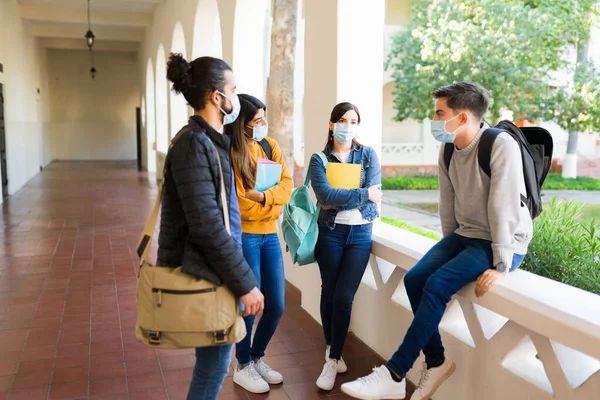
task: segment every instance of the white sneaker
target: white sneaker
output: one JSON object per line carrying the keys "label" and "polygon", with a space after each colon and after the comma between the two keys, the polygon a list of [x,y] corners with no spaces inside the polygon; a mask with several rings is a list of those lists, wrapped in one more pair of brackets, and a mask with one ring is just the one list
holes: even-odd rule
{"label": "white sneaker", "polygon": [[247,366],[242,369],[236,368],[234,372],[233,381],[247,391],[253,393],[258,394],[265,393],[270,391],[270,387],[268,383],[264,380],[256,369],[254,362],[250,362]]}
{"label": "white sneaker", "polygon": [[337,374],[338,362],[337,360],[328,360],[326,364],[324,365],[323,370],[321,374],[316,383],[319,388],[323,390],[328,391],[332,390],[335,384]]}
{"label": "white sneaker", "polygon": [[439,367],[428,369],[426,363],[423,363],[423,369],[420,373],[420,379],[417,388],[411,398],[411,400],[426,400],[430,398],[444,381],[445,381],[452,375],[456,368],[455,364],[448,358],[446,358],[443,364]]}
{"label": "white sneaker", "polygon": [[275,371],[265,362],[263,358],[262,358],[255,361],[254,364],[256,370],[260,375],[268,384],[273,385],[281,384],[283,381],[283,376],[279,372]]}
{"label": "white sneaker", "polygon": [[[337,372],[338,374],[342,374],[347,372],[348,368],[346,364],[343,359],[344,358],[340,358],[340,360],[338,360],[338,365]],[[330,346],[327,346],[326,350],[325,359],[326,363],[330,358],[329,356],[330,352]]]}
{"label": "white sneaker", "polygon": [[384,366],[373,369],[373,372],[369,375],[352,382],[346,383],[341,386],[341,390],[346,394],[354,398],[366,400],[399,399],[404,399],[406,396],[406,378],[400,382],[396,382],[392,378],[391,372]]}

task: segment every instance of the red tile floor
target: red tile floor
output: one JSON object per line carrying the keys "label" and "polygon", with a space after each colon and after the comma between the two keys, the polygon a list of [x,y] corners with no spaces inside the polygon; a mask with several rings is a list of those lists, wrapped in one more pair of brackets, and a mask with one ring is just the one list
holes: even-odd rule
{"label": "red tile floor", "polygon": [[[135,340],[134,327],[136,318],[135,291],[137,260],[134,248],[156,194],[156,187],[130,163],[53,163],[3,204],[0,224],[0,399],[111,399],[185,399],[194,361],[193,351],[158,351],[144,347]],[[287,292],[286,313],[268,350],[267,362],[285,375],[285,384],[274,387],[268,395],[251,395],[234,385],[230,375],[225,383],[219,399],[282,399],[345,398],[339,389],[341,383],[369,373],[372,367],[384,361],[352,335],[348,339],[344,355],[350,372],[339,377],[337,387],[330,393],[320,392],[314,384],[323,366],[324,348],[321,328],[300,306],[300,294],[290,286]]]}

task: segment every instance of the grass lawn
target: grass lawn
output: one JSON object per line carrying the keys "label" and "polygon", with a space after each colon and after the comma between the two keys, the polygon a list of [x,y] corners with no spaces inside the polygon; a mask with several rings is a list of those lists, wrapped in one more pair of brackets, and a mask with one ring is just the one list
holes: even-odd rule
{"label": "grass lawn", "polygon": [[419,235],[435,240],[439,241],[441,238],[441,236],[435,232],[430,231],[426,229],[404,222],[400,220],[383,216],[382,218],[382,222],[386,223]]}
{"label": "grass lawn", "polygon": [[[549,174],[544,184],[544,189],[549,190],[571,190],[594,191],[600,191],[600,180],[587,177],[580,177],[572,179],[565,179],[558,173]],[[382,180],[383,190],[438,190],[438,182],[437,177],[396,177],[394,178],[385,178]]]}

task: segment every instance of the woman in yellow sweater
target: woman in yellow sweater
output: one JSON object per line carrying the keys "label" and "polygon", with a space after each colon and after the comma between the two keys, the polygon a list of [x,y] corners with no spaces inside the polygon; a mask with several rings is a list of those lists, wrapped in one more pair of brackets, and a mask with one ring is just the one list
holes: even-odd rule
{"label": "woman in yellow sweater", "polygon": [[[293,188],[293,183],[291,175],[285,164],[281,150],[276,141],[267,136],[268,124],[266,118],[266,107],[258,98],[240,93],[239,98],[241,105],[240,115],[234,123],[225,127],[225,133],[232,136],[232,151],[236,182],[236,186],[242,223],[242,241],[244,255],[255,275],[264,297],[265,306],[263,314],[259,322],[252,343],[252,334],[255,317],[251,316],[245,317],[248,335],[236,347],[236,355],[238,366],[234,373],[234,382],[251,393],[264,393],[270,390],[270,384],[279,384],[283,382],[283,376],[268,366],[263,359],[268,344],[274,334],[284,311],[285,278],[281,247],[277,232],[277,220],[280,215],[282,206],[289,202]],[[262,192],[255,189],[256,185],[257,163],[259,158],[271,160],[282,165],[280,180],[278,184]]]}

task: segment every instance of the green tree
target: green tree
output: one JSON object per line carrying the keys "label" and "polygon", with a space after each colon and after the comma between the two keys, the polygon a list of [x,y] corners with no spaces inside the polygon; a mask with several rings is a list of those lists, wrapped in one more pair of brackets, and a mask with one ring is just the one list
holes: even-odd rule
{"label": "green tree", "polygon": [[565,69],[569,77],[566,82],[560,83],[556,89],[551,92],[549,99],[539,99],[539,116],[546,120],[552,120],[569,133],[567,152],[563,164],[563,178],[577,178],[578,145],[579,133],[600,132],[600,75],[593,64],[589,62],[589,44],[591,28],[596,21],[600,10],[600,2],[596,0],[566,0],[566,7],[551,7],[546,3],[555,3],[548,0],[532,0],[533,6],[539,8],[548,13],[553,13],[559,20],[563,21],[564,33],[576,54],[576,59],[567,60]]}
{"label": "green tree", "polygon": [[563,67],[568,44],[576,44],[581,36],[580,31],[585,28],[579,25],[579,17],[566,21],[561,19],[568,15],[579,15],[579,0],[531,0],[526,2],[513,0],[417,0],[412,2],[413,19],[410,25],[395,38],[387,67],[392,69],[396,90],[397,121],[413,118],[419,121],[431,116],[431,89],[457,81],[469,80],[478,82],[492,92],[493,102],[490,109],[492,119],[499,117],[501,110],[507,108],[522,116],[537,115],[539,99],[547,99],[551,93],[548,83],[552,73]]}

